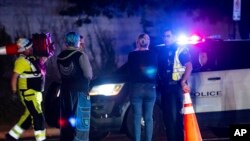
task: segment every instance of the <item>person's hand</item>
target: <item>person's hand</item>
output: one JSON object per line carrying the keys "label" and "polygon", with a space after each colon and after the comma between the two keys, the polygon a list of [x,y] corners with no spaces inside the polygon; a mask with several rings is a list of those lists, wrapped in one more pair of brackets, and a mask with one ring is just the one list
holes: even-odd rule
{"label": "person's hand", "polygon": [[11,100],[16,101],[18,98],[17,90],[12,90]]}
{"label": "person's hand", "polygon": [[190,89],[188,85],[187,84],[183,84],[182,87],[183,92],[186,93],[190,93]]}
{"label": "person's hand", "polygon": [[16,89],[12,89],[12,93],[13,95],[17,95],[17,90]]}
{"label": "person's hand", "polygon": [[25,38],[19,38],[17,42],[18,50],[18,52],[22,52],[25,51],[26,48],[30,48],[32,45],[32,43],[30,42],[31,41]]}

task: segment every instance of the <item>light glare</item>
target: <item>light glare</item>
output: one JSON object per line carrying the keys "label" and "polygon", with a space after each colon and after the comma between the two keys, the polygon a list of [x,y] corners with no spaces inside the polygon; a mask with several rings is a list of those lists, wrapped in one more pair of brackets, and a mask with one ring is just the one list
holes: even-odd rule
{"label": "light glare", "polygon": [[89,94],[90,96],[99,95],[109,96],[113,96],[118,94],[122,88],[124,84],[125,83],[119,83],[117,84],[106,84],[95,86],[92,88]]}
{"label": "light glare", "polygon": [[72,117],[68,119],[70,120],[69,121],[72,127],[75,127],[76,123],[76,119]]}

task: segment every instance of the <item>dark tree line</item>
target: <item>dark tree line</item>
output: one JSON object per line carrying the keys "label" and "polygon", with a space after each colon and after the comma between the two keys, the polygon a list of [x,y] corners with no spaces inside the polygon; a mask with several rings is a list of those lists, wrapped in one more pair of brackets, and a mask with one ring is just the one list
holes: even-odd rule
{"label": "dark tree line", "polygon": [[[209,19],[210,23],[215,23],[223,19],[233,23],[232,17],[233,7],[233,0],[118,0],[74,0],[67,0],[74,5],[72,5],[61,10],[60,13],[61,15],[76,16],[80,16],[76,23],[79,27],[83,24],[87,24],[91,23],[91,18],[96,16],[103,15],[109,18],[125,16],[141,15],[144,9],[162,9],[166,12],[186,11],[188,15],[189,13],[191,16],[196,9],[200,12],[194,18],[194,20],[200,20]],[[249,38],[250,26],[249,28],[250,22],[250,12],[248,12],[248,7],[250,4],[250,0],[241,0],[242,5],[241,10],[242,8],[241,15],[241,20],[238,22],[240,34],[242,38]]]}

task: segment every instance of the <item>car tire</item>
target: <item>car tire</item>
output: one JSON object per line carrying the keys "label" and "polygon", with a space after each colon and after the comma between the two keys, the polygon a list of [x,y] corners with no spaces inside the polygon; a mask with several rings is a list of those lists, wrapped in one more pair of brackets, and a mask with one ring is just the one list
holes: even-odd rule
{"label": "car tire", "polygon": [[94,131],[91,129],[90,128],[89,139],[91,141],[102,141],[107,135],[108,137],[109,132],[105,131],[104,132],[102,131]]}
{"label": "car tire", "polygon": [[[164,131],[164,127],[162,120],[163,122],[162,117],[162,112],[160,107],[156,104],[155,103],[153,114],[153,139],[158,137],[162,136],[162,132]],[[130,107],[127,112],[126,117],[124,120],[125,120],[125,131],[128,137],[133,138],[133,119],[132,121],[133,117],[132,108]],[[145,128],[143,124],[143,120],[141,123],[142,123],[141,129],[142,127],[141,133],[141,137],[143,141],[145,136],[144,133],[145,135],[145,129],[143,128]]]}

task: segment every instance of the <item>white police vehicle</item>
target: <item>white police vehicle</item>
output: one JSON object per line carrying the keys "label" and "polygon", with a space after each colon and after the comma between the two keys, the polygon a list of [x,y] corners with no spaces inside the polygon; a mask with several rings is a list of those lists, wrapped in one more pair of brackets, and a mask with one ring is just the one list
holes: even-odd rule
{"label": "white police vehicle", "polygon": [[[249,85],[250,81],[250,40],[232,40],[220,41],[222,40],[215,41],[211,40],[203,43],[198,44],[193,47],[201,48],[201,50],[206,50],[208,55],[208,65],[207,70],[198,71],[193,73],[189,81],[192,91],[192,97],[196,113],[201,129],[209,129],[213,131],[216,135],[223,136],[229,136],[228,128],[233,124],[250,124],[250,89]],[[194,60],[194,63],[198,60]],[[194,52],[196,49],[193,49]]]}

